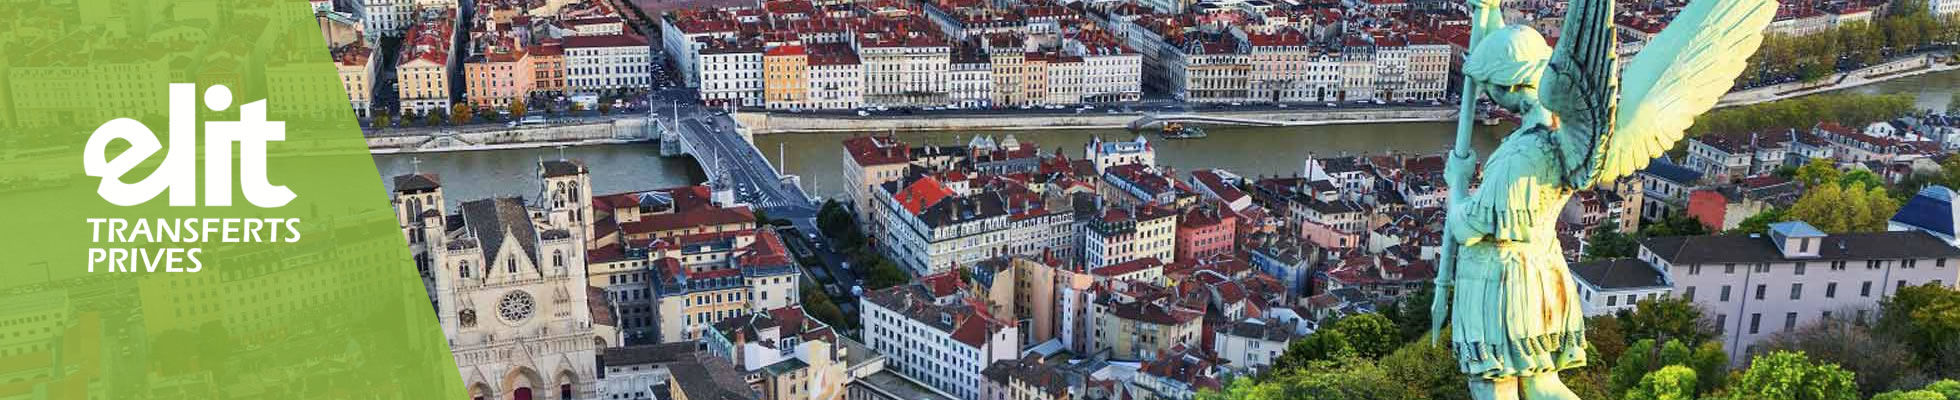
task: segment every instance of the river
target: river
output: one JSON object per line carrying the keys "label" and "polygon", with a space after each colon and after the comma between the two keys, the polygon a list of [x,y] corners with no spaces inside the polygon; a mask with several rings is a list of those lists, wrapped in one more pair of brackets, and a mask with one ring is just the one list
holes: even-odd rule
{"label": "river", "polygon": [[[405,154],[379,154],[374,156],[385,186],[392,190],[392,177],[420,171],[438,173],[443,181],[446,201],[452,207],[462,201],[480,199],[493,196],[521,196],[534,199],[537,195],[536,162],[541,159],[556,159],[561,157],[561,149],[543,148]],[[679,186],[702,182],[704,175],[691,159],[684,157],[660,157],[658,144],[630,144],[573,147],[562,149],[562,158],[583,160],[591,170],[594,193],[601,194]]]}
{"label": "river", "polygon": [[[1449,146],[1453,123],[1404,123],[1271,128],[1212,128],[1204,139],[1166,141],[1149,134],[1146,138],[1156,145],[1158,162],[1185,171],[1196,168],[1223,168],[1248,176],[1299,173],[1303,159],[1310,154],[1331,155],[1386,152],[1433,153]],[[385,178],[421,170],[442,174],[450,203],[496,195],[535,196],[535,159],[560,157],[558,148],[376,155],[376,163]],[[661,158],[654,144],[575,147],[562,150],[565,157],[584,160],[593,170],[596,193],[622,192],[692,184],[705,180],[698,168],[689,158]],[[836,197],[844,190],[841,178],[842,139],[873,132],[761,135],[755,142],[775,166],[787,165],[787,172],[802,177],[804,188],[814,195]],[[1106,140],[1129,140],[1135,135],[1121,130],[1026,130],[986,132],[959,131],[898,133],[899,138],[913,144],[959,145],[976,135],[994,135],[997,140],[1011,134],[1024,143],[1037,143],[1048,153],[1060,149],[1071,157],[1081,156],[1083,145],[1097,135]],[[1916,93],[1921,108],[1946,109],[1960,87],[1960,70],[1909,77],[1851,89],[1858,93]],[[1500,128],[1481,127],[1473,145],[1484,152],[1495,146]]]}

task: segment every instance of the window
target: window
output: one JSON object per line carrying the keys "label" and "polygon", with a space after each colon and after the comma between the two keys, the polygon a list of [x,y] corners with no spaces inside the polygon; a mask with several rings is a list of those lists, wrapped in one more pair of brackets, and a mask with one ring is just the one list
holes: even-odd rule
{"label": "window", "polygon": [[1794,312],[1788,312],[1785,319],[1784,324],[1783,330],[1793,330],[1796,326],[1798,313]]}
{"label": "window", "polygon": [[1861,297],[1870,297],[1871,295],[1872,281],[1866,281],[1862,283],[1861,292]]}
{"label": "window", "polygon": [[1716,319],[1716,323],[1718,330],[1718,334],[1722,333],[1726,333],[1726,322],[1727,314],[1718,314]]}
{"label": "window", "polygon": [[1759,333],[1761,314],[1759,313],[1751,314],[1750,325],[1748,332],[1750,334],[1754,334]]}
{"label": "window", "polygon": [[1946,265],[1946,259],[1942,258],[1938,259],[1935,259],[1935,267],[1938,268],[1944,268]]}
{"label": "window", "polygon": [[1690,302],[1694,301],[1696,287],[1690,286],[1684,290],[1683,295],[1684,299]]}
{"label": "window", "polygon": [[1800,300],[1803,284],[1801,283],[1793,283],[1790,290],[1790,300]]}
{"label": "window", "polygon": [[517,271],[517,263],[515,258],[507,258],[507,272],[515,274]]}
{"label": "window", "polygon": [[1688,274],[1691,275],[1697,275],[1700,273],[1701,267],[1699,264],[1694,264],[1689,267]]}
{"label": "window", "polygon": [[[1794,271],[1794,275],[1801,276],[1806,274],[1806,270],[1807,266],[1805,262],[1799,262],[1795,264]],[[1808,243],[1807,239],[1804,243]]]}
{"label": "window", "polygon": [[1894,288],[1895,291],[1905,288],[1909,285],[1908,284],[1906,280],[1899,280]]}
{"label": "window", "polygon": [[470,278],[472,275],[470,264],[467,260],[459,261],[459,273],[462,278]]}
{"label": "window", "polygon": [[1610,307],[1611,306],[1617,306],[1617,302],[1618,296],[1608,296],[1606,299],[1606,305]]}
{"label": "window", "polygon": [[1730,301],[1732,289],[1731,285],[1723,285],[1720,290],[1719,301],[1724,302]]}
{"label": "window", "polygon": [[1724,274],[1731,274],[1735,273],[1735,263],[1727,263],[1724,267]]}
{"label": "window", "polygon": [[1827,284],[1825,294],[1826,298],[1835,298],[1835,294],[1837,286],[1837,282],[1831,282]]}
{"label": "window", "polygon": [[1758,284],[1754,296],[1756,300],[1764,300],[1766,296],[1766,284]]}

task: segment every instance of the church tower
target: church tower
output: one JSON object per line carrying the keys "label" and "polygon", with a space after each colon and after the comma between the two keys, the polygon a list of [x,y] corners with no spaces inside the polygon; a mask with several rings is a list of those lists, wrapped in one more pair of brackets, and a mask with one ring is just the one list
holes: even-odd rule
{"label": "church tower", "polygon": [[552,225],[569,228],[581,234],[578,239],[582,241],[589,241],[593,234],[592,197],[589,170],[581,161],[560,159],[540,161],[538,173],[540,186],[538,200],[538,204]]}
{"label": "church tower", "polygon": [[447,213],[439,176],[433,173],[416,173],[398,176],[393,179],[394,192],[392,202],[397,215],[398,225],[411,249],[419,275],[427,282],[431,279],[434,261],[428,249],[441,247]]}

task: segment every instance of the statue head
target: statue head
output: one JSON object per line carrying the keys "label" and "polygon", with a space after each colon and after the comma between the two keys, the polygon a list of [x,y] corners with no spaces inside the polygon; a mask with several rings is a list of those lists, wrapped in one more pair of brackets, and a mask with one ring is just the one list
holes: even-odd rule
{"label": "statue head", "polygon": [[1538,89],[1542,73],[1554,51],[1538,32],[1528,27],[1517,25],[1509,25],[1490,33],[1476,45],[1463,69],[1470,78],[1484,84],[1483,90],[1501,106],[1510,111],[1522,114],[1536,107],[1539,103]]}

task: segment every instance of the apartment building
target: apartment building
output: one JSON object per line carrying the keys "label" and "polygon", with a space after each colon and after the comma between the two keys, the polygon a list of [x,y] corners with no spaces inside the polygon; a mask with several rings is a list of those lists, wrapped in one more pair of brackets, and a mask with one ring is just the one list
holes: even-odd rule
{"label": "apartment building", "polygon": [[1114,265],[1145,258],[1153,258],[1164,263],[1177,262],[1175,242],[1178,212],[1168,207],[1147,205],[1130,208],[1107,207],[1097,215],[1089,217],[1082,233],[1080,246],[1083,267],[1091,269]]}
{"label": "apartment building", "polygon": [[373,85],[376,75],[376,64],[380,59],[373,57],[373,49],[359,43],[354,43],[333,50],[333,56],[340,83],[349,100],[357,118],[368,118],[372,107]]}
{"label": "apartment building", "polygon": [[846,370],[846,351],[841,339],[830,326],[809,316],[800,306],[787,306],[728,318],[714,324],[700,341],[707,353],[732,363],[751,387],[760,387],[763,400],[842,400],[845,396],[845,388],[851,379]]}
{"label": "apartment building", "polygon": [[764,103],[771,109],[802,109],[807,107],[810,85],[809,56],[803,44],[797,43],[777,46],[764,51],[763,60],[765,83]]}
{"label": "apartment building", "polygon": [[1610,315],[1623,311],[1635,310],[1639,301],[1667,295],[1673,288],[1664,272],[1650,264],[1633,257],[1576,263],[1569,266],[1579,287],[1578,294],[1584,315],[1588,317]]}
{"label": "apartment building", "polygon": [[996,361],[1017,359],[1020,348],[1018,328],[1013,321],[1000,320],[988,313],[985,306],[976,302],[953,286],[915,283],[869,292],[859,299],[866,347],[885,355],[887,367],[914,378],[929,387],[963,400],[982,400],[983,371]]}
{"label": "apartment building", "polygon": [[919,274],[928,274],[946,270],[956,265],[970,265],[989,258],[1013,255],[1033,255],[1045,252],[1068,255],[1075,249],[1072,209],[1062,204],[1050,204],[1048,199],[1021,186],[954,189],[931,175],[883,183],[873,191],[872,216],[878,219],[880,249],[895,261]]}
{"label": "apartment building", "polygon": [[853,109],[865,106],[863,92],[864,72],[863,67],[855,52],[847,45],[835,43],[809,44],[807,61],[808,83],[805,101],[808,108],[823,109]]}
{"label": "apartment building", "polygon": [[1960,250],[1933,236],[1920,231],[1826,234],[1801,221],[1773,223],[1768,235],[1723,235],[1650,238],[1642,241],[1639,258],[1666,272],[1673,282],[1670,294],[1702,305],[1723,334],[1731,360],[1746,360],[1759,340],[1825,318],[1871,321],[1880,301],[1902,287],[1929,284],[1952,287],[1960,280]]}
{"label": "apartment building", "polygon": [[402,112],[421,114],[439,110],[446,113],[452,105],[452,93],[451,70],[460,66],[453,37],[456,28],[455,9],[437,11],[431,10],[419,14],[421,20],[406,28],[396,60],[396,90]]}
{"label": "apartment building", "polygon": [[576,35],[563,38],[566,84],[571,91],[606,92],[630,89],[642,89],[650,87],[651,57],[649,43],[645,38],[631,33],[602,35]]}

